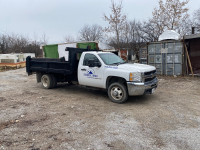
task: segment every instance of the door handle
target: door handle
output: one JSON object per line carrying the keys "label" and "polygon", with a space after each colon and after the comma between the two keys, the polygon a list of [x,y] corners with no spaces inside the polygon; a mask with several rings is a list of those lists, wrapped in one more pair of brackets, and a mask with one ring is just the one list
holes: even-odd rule
{"label": "door handle", "polygon": [[81,69],[81,71],[86,71],[86,69]]}

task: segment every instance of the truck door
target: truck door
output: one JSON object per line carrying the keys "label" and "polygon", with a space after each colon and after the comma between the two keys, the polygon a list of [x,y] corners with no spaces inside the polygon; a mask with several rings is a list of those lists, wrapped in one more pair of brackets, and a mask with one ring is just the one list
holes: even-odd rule
{"label": "truck door", "polygon": [[[79,62],[83,64],[79,64],[78,71],[78,80],[80,85],[90,86],[95,87],[103,88],[103,66],[102,66],[100,61],[94,54],[90,54],[86,53],[84,57],[82,62]],[[89,64],[90,60],[95,60],[95,62],[100,64],[97,68],[97,66],[93,67],[92,68]]]}

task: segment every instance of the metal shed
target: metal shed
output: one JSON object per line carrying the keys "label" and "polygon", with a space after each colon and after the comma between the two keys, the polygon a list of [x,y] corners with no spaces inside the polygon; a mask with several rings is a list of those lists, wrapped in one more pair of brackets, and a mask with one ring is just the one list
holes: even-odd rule
{"label": "metal shed", "polygon": [[[190,58],[192,69],[193,73],[197,75],[200,75],[200,34],[194,34],[190,35],[184,36],[184,41],[187,47],[189,56]],[[187,67],[187,71],[190,75],[191,71],[191,70]]]}
{"label": "metal shed", "polygon": [[184,56],[184,47],[182,42],[180,41],[172,40],[168,40],[166,41],[154,42],[149,44],[147,49],[148,51],[148,64],[151,65],[155,66],[157,70],[157,74],[164,75],[180,75],[184,74],[184,65],[183,65],[185,61]]}
{"label": "metal shed", "polygon": [[184,36],[182,40],[167,40],[156,42],[146,43],[147,46],[140,49],[140,63],[147,64],[155,66],[157,70],[157,74],[164,75],[179,75],[192,74],[200,76],[200,33],[198,34],[193,34]]}

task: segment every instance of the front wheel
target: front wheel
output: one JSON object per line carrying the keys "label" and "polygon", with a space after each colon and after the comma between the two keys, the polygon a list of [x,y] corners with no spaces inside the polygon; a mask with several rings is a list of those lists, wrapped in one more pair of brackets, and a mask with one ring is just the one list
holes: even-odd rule
{"label": "front wheel", "polygon": [[127,101],[128,97],[128,94],[127,89],[125,85],[121,83],[116,83],[118,82],[110,84],[109,88],[108,89],[108,95],[112,102],[119,103],[125,103],[123,102]]}

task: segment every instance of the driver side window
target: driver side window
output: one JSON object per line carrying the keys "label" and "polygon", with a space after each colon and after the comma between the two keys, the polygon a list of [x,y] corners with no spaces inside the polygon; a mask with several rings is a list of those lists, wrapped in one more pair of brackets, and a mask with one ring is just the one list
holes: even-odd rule
{"label": "driver side window", "polygon": [[98,59],[95,55],[91,54],[85,54],[83,62],[83,66],[89,66],[89,60],[94,60],[95,62],[99,62],[100,63]]}

